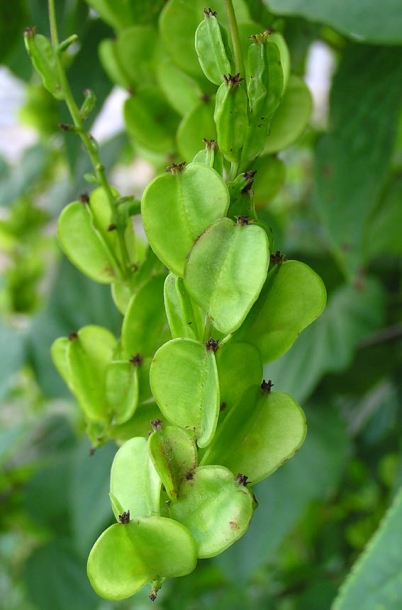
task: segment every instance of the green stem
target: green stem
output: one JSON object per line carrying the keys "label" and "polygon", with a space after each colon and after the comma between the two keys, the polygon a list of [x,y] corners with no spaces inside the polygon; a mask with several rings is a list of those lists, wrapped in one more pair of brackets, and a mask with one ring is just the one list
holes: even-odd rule
{"label": "green stem", "polygon": [[[80,112],[72,93],[63,67],[59,57],[59,42],[55,6],[54,0],[48,0],[49,19],[51,42],[57,58],[60,83],[65,97],[65,101],[71,116],[76,131],[80,137],[84,146],[87,151],[94,169],[98,184],[104,189],[110,206],[112,218],[112,223],[116,225],[123,262],[123,269],[121,269],[122,279],[126,279],[128,275],[130,266],[128,253],[124,237],[124,228],[120,225],[115,205],[116,199],[107,180],[104,167],[100,160],[97,148],[97,144],[91,136],[86,132]],[[115,254],[111,252],[112,257],[116,260]]]}
{"label": "green stem", "polygon": [[227,13],[229,24],[232,42],[233,46],[235,63],[235,71],[241,75],[245,75],[243,58],[240,39],[236,16],[233,5],[232,0],[225,0],[226,11]]}

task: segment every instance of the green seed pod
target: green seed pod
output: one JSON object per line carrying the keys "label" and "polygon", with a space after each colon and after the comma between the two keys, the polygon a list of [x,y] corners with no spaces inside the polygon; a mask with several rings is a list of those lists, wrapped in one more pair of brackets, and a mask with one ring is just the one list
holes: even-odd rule
{"label": "green seed pod", "polygon": [[248,129],[248,104],[246,91],[242,84],[243,78],[238,74],[233,76],[229,74],[217,91],[215,105],[214,120],[216,124],[218,144],[221,152],[228,161],[237,163],[239,154],[243,146]]}
{"label": "green seed pod", "polygon": [[195,34],[195,47],[198,59],[202,69],[206,77],[215,84],[219,85],[223,82],[224,74],[232,72],[231,63],[227,55],[230,53],[226,40],[225,32],[217,20],[216,13],[210,9],[204,9],[204,20],[199,25]]}
{"label": "green seed pod", "polygon": [[82,120],[86,120],[94,108],[96,103],[96,97],[94,93],[91,89],[84,89],[84,101],[80,109],[80,113]]}
{"label": "green seed pod", "polygon": [[64,94],[61,88],[58,71],[57,58],[55,53],[48,39],[41,35],[36,34],[36,27],[28,28],[24,31],[24,39],[26,48],[34,67],[42,78],[44,87],[57,99],[64,100]]}
{"label": "green seed pod", "polygon": [[247,136],[247,141],[244,147],[242,158],[245,165],[262,152],[270,131],[271,120],[282,99],[284,79],[280,51],[276,44],[267,40],[270,34],[268,31],[252,37],[253,41],[249,48],[247,60],[248,74],[247,90],[250,110],[250,126]]}

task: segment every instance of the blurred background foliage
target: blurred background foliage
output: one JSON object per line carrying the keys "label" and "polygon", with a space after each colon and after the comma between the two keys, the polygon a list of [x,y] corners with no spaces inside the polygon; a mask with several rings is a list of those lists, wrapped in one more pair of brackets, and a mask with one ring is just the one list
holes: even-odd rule
{"label": "blurred background foliage", "polygon": [[[333,61],[328,108],[321,104],[300,140],[279,154],[286,166],[285,183],[270,201],[262,200],[259,215],[273,227],[277,249],[308,264],[322,276],[328,291],[328,306],[320,318],[302,334],[288,354],[267,366],[266,377],[300,401],[307,413],[309,432],[304,446],[291,461],[254,489],[260,504],[246,536],[216,559],[201,561],[193,575],[167,583],[154,605],[164,609],[187,608],[310,610],[398,609],[402,607],[402,385],[402,128],[402,11],[399,0],[363,0],[354,4],[332,0],[246,0],[253,19],[264,25],[279,23],[290,48],[293,73],[303,76],[313,47],[323,45]],[[54,227],[61,208],[88,188],[82,176],[91,168],[77,136],[60,133],[57,124],[69,121],[64,106],[55,103],[34,75],[21,38],[24,28],[35,24],[39,32],[48,34],[46,3],[42,0],[0,0],[0,62],[27,87],[20,119],[37,130],[37,144],[27,149],[16,165],[0,158],[0,599],[7,610],[105,610],[149,607],[148,592],[119,603],[101,602],[90,588],[85,571],[86,556],[99,533],[112,519],[108,496],[109,470],[116,448],[110,443],[91,456],[80,413],[49,359],[51,341],[88,323],[104,325],[118,334],[121,320],[106,287],[93,283],[74,269],[58,250]],[[132,19],[122,23],[99,19],[83,0],[57,0],[61,39],[77,32],[80,43],[68,57],[68,77],[78,99],[86,86],[96,92],[97,106],[87,123],[89,129],[114,86],[99,60],[100,42],[123,36],[126,27],[138,24],[153,28],[165,2],[130,2]],[[102,142],[100,155],[109,173],[136,172],[138,157],[146,157],[158,170],[177,156],[176,130],[180,120],[178,110],[155,83],[151,83],[154,117],[169,118],[156,125],[159,145],[146,151],[137,128],[126,115],[130,140],[125,130]],[[178,138],[179,151],[187,146]]]}

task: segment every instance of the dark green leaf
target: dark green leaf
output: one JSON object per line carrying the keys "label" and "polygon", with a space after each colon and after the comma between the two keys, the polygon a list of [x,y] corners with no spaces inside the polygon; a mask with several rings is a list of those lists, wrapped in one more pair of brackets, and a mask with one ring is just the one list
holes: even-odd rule
{"label": "dark green leaf", "polygon": [[312,21],[318,21],[324,23],[356,40],[382,44],[399,44],[402,40],[402,15],[399,0],[384,0],[380,3],[375,0],[360,0],[354,4],[346,0],[311,0],[307,2],[303,0],[263,0],[267,7],[275,13],[283,15],[297,15]]}
{"label": "dark green leaf", "polygon": [[379,527],[343,585],[337,598],[332,606],[333,610],[346,610],[359,607],[368,610],[374,610],[381,608],[388,610],[399,610],[402,598],[402,558],[400,550],[402,546],[402,489],[400,489],[392,505],[389,509]]}
{"label": "dark green leaf", "polygon": [[99,600],[90,587],[85,571],[85,562],[68,544],[61,541],[55,541],[34,551],[29,557],[25,567],[24,578],[30,598],[37,608],[44,610],[72,610],[95,610],[98,606]]}
{"label": "dark green leaf", "polygon": [[317,184],[316,207],[328,234],[329,241],[337,248],[339,256],[352,275],[364,262],[362,248],[364,225],[376,204],[387,174],[396,134],[395,126],[401,109],[402,91],[402,49],[349,45],[344,54],[332,86],[330,119],[331,123],[330,133],[319,140],[316,149],[316,176]]}

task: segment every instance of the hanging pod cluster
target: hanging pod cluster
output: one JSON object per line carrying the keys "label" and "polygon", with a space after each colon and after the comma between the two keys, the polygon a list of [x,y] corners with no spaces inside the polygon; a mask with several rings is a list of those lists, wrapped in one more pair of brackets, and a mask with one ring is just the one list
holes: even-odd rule
{"label": "hanging pod cluster", "polygon": [[[222,0],[215,0],[203,14],[200,0],[184,5],[180,0],[169,0],[159,13],[159,33],[152,20],[134,26],[126,4],[93,0],[89,3],[116,29],[116,41],[103,41],[99,56],[114,81],[135,86],[136,94],[125,103],[126,126],[140,148],[151,153],[173,154],[184,151],[185,162],[172,163],[145,188],[141,203],[142,219],[148,242],[146,247],[134,233],[131,215],[139,212],[139,204],[102,185],[64,209],[58,221],[58,238],[65,253],[80,270],[95,281],[110,284],[115,303],[124,316],[120,338],[100,326],[89,325],[53,342],[53,361],[80,406],[94,448],[112,439],[120,445],[111,470],[110,499],[116,522],[97,539],[88,558],[88,577],[99,596],[114,600],[130,597],[150,582],[152,600],[165,579],[191,573],[198,559],[217,556],[246,532],[257,504],[251,487],[272,473],[301,447],[307,430],[303,410],[289,395],[272,390],[272,382],[263,380],[263,366],[289,350],[299,333],[319,316],[327,298],[322,280],[305,264],[287,260],[274,250],[271,230],[258,219],[254,202],[254,181],[268,173],[272,179],[266,186],[272,197],[283,178],[281,162],[268,155],[294,140],[306,124],[310,100],[299,80],[289,75],[289,56],[282,34],[267,31],[257,35],[258,24],[252,23],[244,0],[235,1],[245,67],[241,74]],[[51,46],[27,32],[27,47],[48,89],[61,100],[59,65]],[[93,98],[82,105],[86,115]],[[143,44],[149,44],[151,53],[144,53]],[[294,99],[308,101],[294,106]],[[169,117],[162,125],[158,116]]]}

